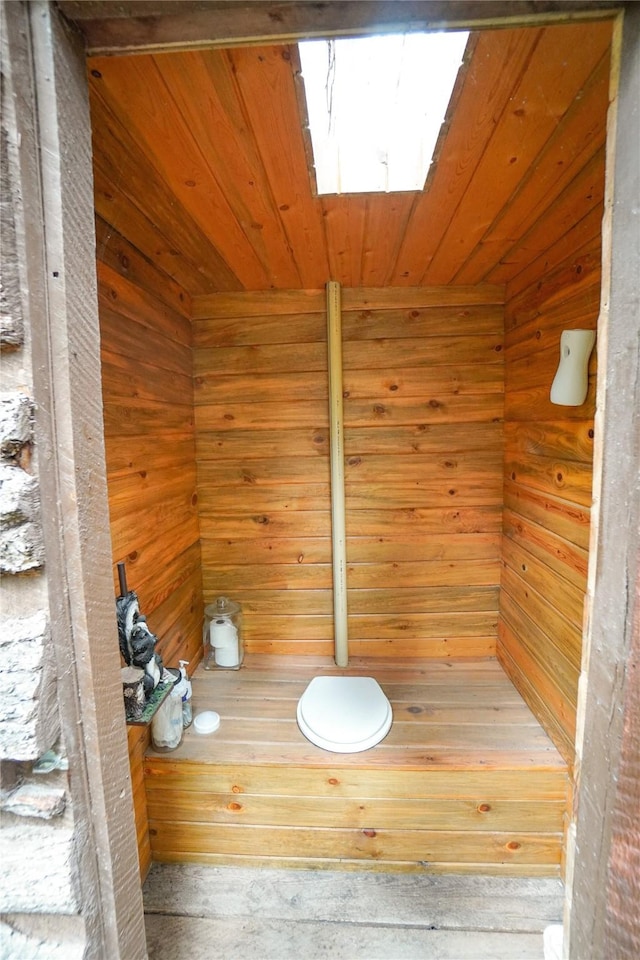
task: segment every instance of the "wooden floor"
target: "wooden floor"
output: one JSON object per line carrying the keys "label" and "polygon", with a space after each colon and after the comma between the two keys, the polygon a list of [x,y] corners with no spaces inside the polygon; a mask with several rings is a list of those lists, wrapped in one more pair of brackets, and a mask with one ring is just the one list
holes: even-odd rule
{"label": "wooden floor", "polygon": [[[327,659],[265,656],[249,657],[241,671],[196,671],[193,700],[195,712],[215,709],[223,718],[218,732],[205,737],[188,730],[181,748],[170,754],[146,754],[145,781],[153,858],[160,861],[329,867],[426,872],[502,873],[509,875],[559,875],[568,779],[565,763],[495,660],[467,661],[352,661],[348,670],[340,670]],[[331,673],[375,676],[393,705],[394,723],[385,741],[367,752],[348,755],[331,754],[309,743],[298,730],[295,713],[298,700],[312,676]]]}
{"label": "wooden floor", "polygon": [[336,960],[430,960],[543,960],[543,929],[562,920],[563,884],[555,879],[452,876],[420,876],[400,874],[299,870],[264,870],[196,865],[156,864],[152,868],[144,888],[149,960],[172,960],[187,956],[192,960],[227,960],[241,956],[245,960],[314,960],[330,956]]}

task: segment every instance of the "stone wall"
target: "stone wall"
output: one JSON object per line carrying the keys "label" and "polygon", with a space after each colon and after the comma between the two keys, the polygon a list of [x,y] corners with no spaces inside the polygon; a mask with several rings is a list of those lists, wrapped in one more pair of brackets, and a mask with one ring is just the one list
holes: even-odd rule
{"label": "stone wall", "polygon": [[2,22],[2,103],[0,209],[3,263],[0,291],[0,339],[3,393],[0,397],[0,683],[0,758],[2,765],[0,852],[0,908],[4,915],[0,930],[0,954],[3,958],[64,956],[68,960],[82,956],[84,949],[83,925],[80,917],[74,841],[75,826],[58,708],[55,655],[51,638],[48,580],[45,564],[38,470],[38,444],[34,434],[34,369],[31,348],[29,289],[25,281],[26,233],[18,115],[21,105],[13,73],[15,62],[8,56],[8,35]]}

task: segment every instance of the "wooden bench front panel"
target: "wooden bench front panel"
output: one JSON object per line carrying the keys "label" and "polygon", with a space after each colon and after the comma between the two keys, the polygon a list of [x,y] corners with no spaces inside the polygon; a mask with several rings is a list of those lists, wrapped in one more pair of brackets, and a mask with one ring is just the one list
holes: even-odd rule
{"label": "wooden bench front panel", "polygon": [[[182,746],[173,754],[146,753],[145,774],[152,855],[155,860],[319,866],[536,875],[559,875],[567,791],[567,770],[553,745],[495,661],[468,662],[432,661],[420,668],[418,661],[356,661],[343,672],[319,658],[249,657],[249,669],[211,675],[199,670],[193,687],[196,710],[216,709],[223,717],[219,732],[206,738],[187,730]],[[385,741],[364,754],[339,755],[315,748],[299,732],[295,719],[296,704],[311,675],[331,673],[368,673],[377,677],[394,707],[394,726]]]}

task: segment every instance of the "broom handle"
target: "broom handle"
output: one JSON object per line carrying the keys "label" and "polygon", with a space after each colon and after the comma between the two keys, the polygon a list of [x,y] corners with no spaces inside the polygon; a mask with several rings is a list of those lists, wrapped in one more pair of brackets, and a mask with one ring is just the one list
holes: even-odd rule
{"label": "broom handle", "polygon": [[125,596],[127,592],[127,586],[125,566],[125,562],[119,562],[117,565],[119,582],[120,592],[121,596]]}

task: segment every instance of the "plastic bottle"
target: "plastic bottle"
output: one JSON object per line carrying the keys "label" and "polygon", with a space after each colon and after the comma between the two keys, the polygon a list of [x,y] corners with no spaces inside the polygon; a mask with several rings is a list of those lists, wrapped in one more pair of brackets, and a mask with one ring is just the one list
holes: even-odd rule
{"label": "plastic bottle", "polygon": [[182,711],[182,699],[175,683],[169,694],[159,708],[152,720],[151,728],[152,746],[157,751],[168,751],[176,749],[181,744],[183,732]]}
{"label": "plastic bottle", "polygon": [[191,681],[186,670],[189,661],[179,660],[179,666],[181,678],[179,686],[182,697],[183,727],[186,728],[190,726],[193,718],[192,697],[192,686]]}

